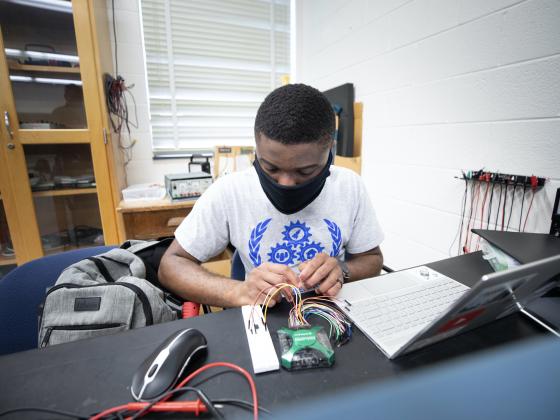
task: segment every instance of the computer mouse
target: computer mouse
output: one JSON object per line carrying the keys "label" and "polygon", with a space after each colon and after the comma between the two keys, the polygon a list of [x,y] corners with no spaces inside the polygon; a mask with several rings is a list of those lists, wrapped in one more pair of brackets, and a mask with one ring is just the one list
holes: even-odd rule
{"label": "computer mouse", "polygon": [[139,367],[133,377],[131,388],[132,396],[138,401],[146,401],[156,399],[174,386],[192,361],[195,356],[205,352],[207,348],[207,341],[203,334],[199,331],[192,328],[177,331],[167,338]]}

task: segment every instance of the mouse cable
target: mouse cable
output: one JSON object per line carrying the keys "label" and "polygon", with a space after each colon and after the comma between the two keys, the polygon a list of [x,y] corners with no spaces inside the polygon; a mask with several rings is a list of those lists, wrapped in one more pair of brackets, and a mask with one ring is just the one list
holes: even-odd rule
{"label": "mouse cable", "polygon": [[65,411],[50,409],[35,407],[21,407],[0,412],[0,417],[6,416],[10,414],[21,412],[38,412],[52,414],[56,414],[56,415],[69,417],[82,420],[86,420],[90,417],[81,415],[82,414],[73,413]]}
{"label": "mouse cable", "polygon": [[[211,400],[212,404],[216,407],[220,404],[237,406],[241,408],[253,411],[253,404],[247,401],[239,399],[227,398],[222,399],[215,399]],[[262,407],[258,407],[259,411],[260,411],[272,417],[272,412],[261,406]]]}

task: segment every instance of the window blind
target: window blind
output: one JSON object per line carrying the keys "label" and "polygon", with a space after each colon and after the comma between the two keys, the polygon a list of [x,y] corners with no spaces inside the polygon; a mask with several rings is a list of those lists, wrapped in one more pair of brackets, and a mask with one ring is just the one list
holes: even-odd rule
{"label": "window blind", "polygon": [[141,0],[142,18],[149,93],[151,126],[154,155],[193,149],[210,149],[217,145],[252,144],[254,119],[258,106],[269,92],[280,85],[283,76],[290,73],[290,0]]}

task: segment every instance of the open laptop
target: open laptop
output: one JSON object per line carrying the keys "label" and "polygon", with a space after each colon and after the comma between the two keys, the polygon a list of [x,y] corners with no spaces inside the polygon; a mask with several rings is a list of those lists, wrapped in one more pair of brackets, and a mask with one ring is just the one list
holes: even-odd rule
{"label": "open laptop", "polygon": [[337,304],[378,348],[390,359],[496,320],[519,310],[523,311],[526,304],[541,296],[560,283],[560,254],[504,271],[485,275],[471,288],[464,285],[428,267],[422,266],[346,284],[337,297]]}

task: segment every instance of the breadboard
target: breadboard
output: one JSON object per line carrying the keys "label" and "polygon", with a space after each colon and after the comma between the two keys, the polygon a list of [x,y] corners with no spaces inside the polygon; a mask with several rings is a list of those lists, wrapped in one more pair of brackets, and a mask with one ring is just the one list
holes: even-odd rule
{"label": "breadboard", "polygon": [[[260,305],[255,306],[247,305],[242,307],[243,320],[244,328],[248,341],[253,368],[255,374],[277,370],[279,369],[279,362],[269,331],[263,323],[263,316]],[[249,321],[253,310],[253,317],[249,326]]]}

